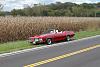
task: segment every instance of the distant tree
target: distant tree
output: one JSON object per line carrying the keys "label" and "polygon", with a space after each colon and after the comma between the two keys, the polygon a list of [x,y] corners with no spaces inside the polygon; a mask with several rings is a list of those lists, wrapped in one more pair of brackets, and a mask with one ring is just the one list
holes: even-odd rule
{"label": "distant tree", "polygon": [[68,16],[83,17],[95,17],[100,15],[100,10],[99,6],[100,8],[100,3],[92,3],[94,4],[88,3],[79,4],[68,2],[63,3],[59,2],[55,2],[57,3],[53,3],[46,5],[42,4],[38,3],[40,4],[35,4],[32,6],[30,6],[26,4],[24,5],[24,9],[15,9],[11,11],[11,15],[15,16],[19,15],[24,16]]}
{"label": "distant tree", "polygon": [[27,8],[23,8],[25,9],[23,10],[25,15],[27,16],[31,16],[32,14],[32,8],[28,7]]}
{"label": "distant tree", "polygon": [[5,16],[5,14],[2,10],[4,6],[1,4],[0,5],[0,16]]}
{"label": "distant tree", "polygon": [[73,12],[72,14],[71,10],[66,10],[65,15],[66,16],[70,16],[68,17],[73,16]]}
{"label": "distant tree", "polygon": [[0,12],[2,10],[4,6],[1,4],[0,5]]}
{"label": "distant tree", "polygon": [[11,11],[11,15],[16,16],[17,16],[17,11],[18,10],[14,9]]}

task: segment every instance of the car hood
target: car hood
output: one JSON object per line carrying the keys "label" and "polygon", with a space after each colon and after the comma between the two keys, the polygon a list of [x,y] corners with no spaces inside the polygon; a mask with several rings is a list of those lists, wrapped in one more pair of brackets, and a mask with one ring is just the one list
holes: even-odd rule
{"label": "car hood", "polygon": [[49,35],[50,34],[43,34],[41,35],[37,35],[30,38],[42,38]]}

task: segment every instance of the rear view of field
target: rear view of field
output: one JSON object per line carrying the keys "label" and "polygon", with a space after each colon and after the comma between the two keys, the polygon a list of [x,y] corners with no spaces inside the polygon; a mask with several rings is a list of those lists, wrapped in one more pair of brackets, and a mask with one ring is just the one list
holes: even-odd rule
{"label": "rear view of field", "polygon": [[100,28],[100,18],[96,18],[92,17],[94,18],[80,17],[15,17],[10,16],[6,17],[0,17],[0,42],[6,42],[10,41],[23,40],[27,39],[28,37],[36,34],[40,34],[48,29],[54,28],[55,29],[59,29],[60,31],[67,30],[71,30],[76,32],[80,31],[95,30],[99,30]]}

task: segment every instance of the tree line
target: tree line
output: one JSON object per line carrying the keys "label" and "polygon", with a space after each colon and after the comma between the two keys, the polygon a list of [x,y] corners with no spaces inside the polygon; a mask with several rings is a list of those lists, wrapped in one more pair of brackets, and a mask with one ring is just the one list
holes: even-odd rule
{"label": "tree line", "polygon": [[68,2],[63,3],[59,2],[55,2],[57,3],[46,4],[48,5],[42,4],[34,4],[34,6],[27,6],[23,8],[25,9],[14,9],[10,12],[0,12],[0,15],[6,15],[21,16],[61,16],[76,17],[100,17],[100,2],[98,3],[85,3],[79,4]]}

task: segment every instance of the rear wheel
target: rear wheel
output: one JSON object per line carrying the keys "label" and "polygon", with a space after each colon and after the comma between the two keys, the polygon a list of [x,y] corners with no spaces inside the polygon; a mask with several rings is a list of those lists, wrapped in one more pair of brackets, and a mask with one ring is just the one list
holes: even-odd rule
{"label": "rear wheel", "polygon": [[51,45],[52,43],[52,39],[47,39],[47,41],[46,41],[48,45]]}

